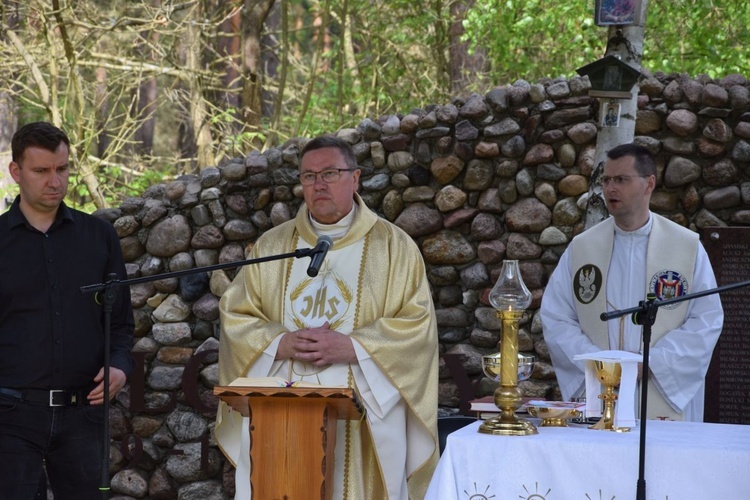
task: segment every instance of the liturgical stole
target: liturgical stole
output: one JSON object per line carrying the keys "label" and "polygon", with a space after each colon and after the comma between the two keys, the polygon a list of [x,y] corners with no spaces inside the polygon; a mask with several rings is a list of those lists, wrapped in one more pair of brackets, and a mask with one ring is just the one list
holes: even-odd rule
{"label": "liturgical stole", "polygon": [[[581,330],[602,350],[618,349],[620,346],[610,346],[607,322],[600,320],[600,315],[607,310],[607,281],[615,234],[614,219],[610,217],[575,238],[571,244],[571,261],[573,294]],[[643,293],[643,301],[648,293],[654,293],[658,300],[665,300],[687,294],[692,280],[699,242],[698,235],[679,226],[656,214],[651,214],[653,221],[647,247],[646,270],[646,289]],[[685,321],[689,300],[659,308],[652,330],[651,347],[667,333],[678,327]],[[674,420],[683,420],[682,414],[675,411],[658,390],[650,376],[647,407],[649,418],[668,418]],[[622,307],[636,307],[636,303]]]}

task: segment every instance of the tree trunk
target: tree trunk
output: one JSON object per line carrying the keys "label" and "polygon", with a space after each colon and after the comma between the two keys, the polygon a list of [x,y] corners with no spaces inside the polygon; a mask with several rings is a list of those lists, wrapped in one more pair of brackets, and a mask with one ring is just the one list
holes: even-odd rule
{"label": "tree trunk", "polygon": [[[11,151],[11,139],[16,130],[18,125],[16,109],[16,104],[11,92],[3,90],[0,94],[0,213],[5,212],[12,201],[8,189],[13,183],[7,168],[12,158]],[[19,20],[18,5],[7,0],[0,3],[0,23],[4,24],[7,30],[14,30],[18,29]],[[8,88],[10,82],[14,80],[12,76],[6,80],[3,80],[2,88]],[[7,42],[7,38],[0,29],[0,41]]]}
{"label": "tree trunk", "polygon": [[140,155],[145,156],[149,156],[153,155],[154,136],[156,121],[154,114],[156,110],[156,100],[158,92],[158,85],[155,77],[150,77],[144,81],[139,85],[137,99],[135,104],[136,110],[134,115],[139,124],[135,132],[134,139],[136,146],[136,152]]}
{"label": "tree trunk", "polygon": [[223,108],[228,109],[239,109],[240,105],[239,88],[240,42],[239,30],[241,18],[239,9],[230,16],[223,20],[219,28],[220,38],[218,44],[218,51],[220,55],[226,59],[225,68],[222,77],[223,84],[225,89],[222,93]]}
{"label": "tree trunk", "polygon": [[310,72],[308,78],[307,86],[299,115],[292,135],[295,136],[299,135],[305,117],[309,108],[315,86],[319,61],[322,56],[324,49],[325,37],[323,32],[326,30],[327,20],[330,4],[330,0],[326,0],[322,10],[322,17],[321,22],[316,25],[316,32],[314,36],[315,44],[315,49],[312,60]]}
{"label": "tree trunk", "polygon": [[[201,169],[217,165],[213,153],[212,135],[209,122],[209,117],[199,74],[201,67],[201,26],[197,23],[190,23],[186,29],[186,68],[190,74],[187,84],[189,91],[189,107],[190,119],[197,151],[197,168]],[[193,15],[196,20],[201,19],[201,8],[196,8]]]}
{"label": "tree trunk", "polygon": [[348,6],[348,1],[345,1],[342,6],[342,10],[341,21],[343,30],[342,45],[343,58],[345,62],[345,67],[351,75],[353,80],[353,88],[360,89],[362,85],[360,79],[359,69],[356,61],[352,30],[353,29]]}
{"label": "tree trunk", "polygon": [[[134,107],[131,111],[131,116],[136,120],[136,129],[134,134],[135,152],[141,156],[151,156],[153,152],[154,137],[156,120],[155,116],[158,85],[156,77],[152,76],[144,80],[140,76]],[[157,30],[141,31],[139,40],[147,40],[148,42],[139,43],[133,51],[137,59],[157,63],[157,57],[151,47],[158,47],[160,42],[160,36]],[[151,0],[150,5],[157,10],[161,5],[161,0]]]}
{"label": "tree trunk", "polygon": [[[636,84],[632,90],[630,99],[613,99],[599,98],[598,130],[596,149],[594,157],[594,169],[591,175],[591,183],[585,216],[584,230],[590,228],[608,217],[608,213],[601,188],[596,181],[601,174],[606,158],[607,152],[618,145],[632,142],[634,138],[637,109],[637,98],[640,86]],[[615,55],[632,66],[640,69],[648,0],[642,0],[641,7],[641,25],[613,26],[609,28],[606,55]],[[617,126],[602,126],[602,108],[606,108],[611,104],[620,105],[620,114]]]}
{"label": "tree trunk", "polygon": [[0,92],[0,213],[4,212],[9,206],[13,199],[9,194],[8,189],[13,183],[12,179],[8,173],[7,166],[11,160],[11,142],[12,136],[17,128],[17,118],[15,102],[9,92]]}
{"label": "tree trunk", "polygon": [[463,20],[467,11],[475,5],[475,0],[454,1],[450,5],[449,52],[449,66],[450,88],[452,94],[457,94],[465,90],[468,85],[472,84],[476,85],[480,83],[486,66],[486,57],[482,50],[477,48],[473,55],[468,52],[469,43],[460,40],[464,33]]}
{"label": "tree trunk", "polygon": [[[242,72],[243,76],[242,107],[241,119],[244,126],[244,131],[253,134],[260,134],[260,126],[262,115],[263,70],[262,66],[261,43],[262,29],[266,18],[273,4],[273,0],[246,0],[242,18],[243,50]],[[252,141],[254,148],[260,148],[262,144],[256,135]]]}
{"label": "tree trunk", "polygon": [[[280,65],[280,59],[279,54],[281,50],[279,37],[275,34],[280,31],[281,15],[281,4],[284,2],[277,2],[272,5],[269,11],[264,24],[265,28],[261,41],[262,64],[264,76],[264,82],[267,78],[272,81],[277,79]],[[262,91],[262,105],[261,112],[263,117],[269,117],[273,116],[275,108],[275,93],[265,85]]]}
{"label": "tree trunk", "polygon": [[94,89],[95,95],[96,133],[97,137],[97,141],[96,145],[98,158],[103,159],[107,153],[110,145],[110,139],[107,125],[110,115],[110,105],[107,90],[107,69],[100,67],[95,70],[96,85]]}
{"label": "tree trunk", "polygon": [[267,148],[271,147],[277,143],[277,132],[280,126],[285,91],[289,66],[289,37],[288,2],[281,2],[280,7],[280,18],[281,35],[280,48],[281,52],[280,57],[280,68],[277,82],[277,92],[274,105],[273,116],[264,147]]}

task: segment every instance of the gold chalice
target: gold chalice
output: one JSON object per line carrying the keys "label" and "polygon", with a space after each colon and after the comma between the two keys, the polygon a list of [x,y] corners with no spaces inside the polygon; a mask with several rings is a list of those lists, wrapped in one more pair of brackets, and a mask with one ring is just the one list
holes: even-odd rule
{"label": "gold chalice", "polygon": [[[482,368],[485,375],[492,380],[496,382],[500,382],[501,368],[501,352],[491,354],[482,356]],[[535,356],[518,353],[518,381],[526,380],[531,376],[535,360]]]}
{"label": "gold chalice", "polygon": [[551,402],[546,405],[534,405],[530,404],[526,406],[528,413],[534,417],[542,419],[539,427],[568,427],[567,420],[578,417],[581,413],[574,405],[555,402]]}
{"label": "gold chalice", "polygon": [[617,362],[611,362],[598,360],[594,360],[595,372],[597,378],[604,387],[604,391],[598,397],[604,401],[604,408],[601,420],[588,428],[599,430],[608,430],[622,432],[626,432],[630,428],[618,428],[614,426],[614,414],[615,403],[618,397],[614,389],[620,384],[621,378],[621,365]]}

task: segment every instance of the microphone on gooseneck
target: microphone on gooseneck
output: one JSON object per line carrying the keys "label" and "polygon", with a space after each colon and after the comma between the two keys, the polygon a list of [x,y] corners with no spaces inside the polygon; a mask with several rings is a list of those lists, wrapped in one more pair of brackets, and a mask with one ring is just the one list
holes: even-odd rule
{"label": "microphone on gooseneck", "polygon": [[311,260],[307,272],[308,276],[313,277],[317,276],[327,253],[333,245],[332,239],[329,236],[323,235],[319,237],[313,250]]}

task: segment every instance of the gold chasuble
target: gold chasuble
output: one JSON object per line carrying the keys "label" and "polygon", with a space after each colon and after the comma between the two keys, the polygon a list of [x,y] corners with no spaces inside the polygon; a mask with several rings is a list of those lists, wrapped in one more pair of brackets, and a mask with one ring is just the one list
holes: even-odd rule
{"label": "gold chasuble", "polygon": [[[419,248],[405,232],[371,212],[355,193],[356,210],[352,226],[343,237],[335,239],[317,278],[307,277],[308,258],[279,260],[243,267],[221,299],[220,384],[227,385],[240,376],[273,376],[331,386],[354,387],[366,409],[362,422],[338,422],[333,497],[350,499],[387,498],[398,500],[407,494],[399,486],[406,477],[409,499],[422,499],[438,460],[437,433],[438,343],[434,309]],[[359,362],[318,367],[298,361],[274,360],[281,333],[320,326],[328,321],[330,329],[351,336]],[[307,208],[303,204],[294,220],[271,229],[259,238],[248,258],[281,254],[314,246],[318,236],[311,225]],[[215,435],[220,448],[238,469],[238,476],[249,477],[249,463],[239,437],[247,421],[220,402]]]}

